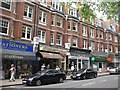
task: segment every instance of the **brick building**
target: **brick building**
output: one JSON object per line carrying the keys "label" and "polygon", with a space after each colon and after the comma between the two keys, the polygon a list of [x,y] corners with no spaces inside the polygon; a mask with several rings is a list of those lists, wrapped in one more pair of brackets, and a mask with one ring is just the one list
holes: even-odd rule
{"label": "brick building", "polygon": [[[113,65],[118,66],[120,63],[118,55],[118,33],[120,33],[118,24],[113,25],[111,21],[104,22],[98,19],[92,20],[92,18],[90,23],[85,23],[83,19],[80,19],[79,15],[76,9],[74,8],[68,9],[64,7],[60,6],[61,5],[57,2],[53,2],[52,0],[48,2],[45,0],[33,0],[36,2],[32,2],[28,0],[21,1],[19,2],[15,2],[15,0],[10,0],[6,1],[2,1],[0,9],[1,10],[0,19],[0,26],[2,29],[0,32],[1,39],[2,39],[0,43],[3,49],[2,52],[2,63],[3,67],[1,67],[1,70],[3,70],[5,78],[9,78],[9,73],[8,71],[10,67],[10,64],[13,63],[16,65],[16,69],[21,71],[17,73],[19,77],[27,75],[29,72],[27,71],[34,73],[40,70],[42,64],[45,63],[46,67],[49,63],[51,68],[55,68],[56,66],[57,65],[64,70],[68,69],[73,65],[77,65],[77,69],[88,67],[92,66],[102,70],[108,66],[110,65],[113,66]],[[35,38],[33,37],[39,37],[39,46],[37,52],[32,51],[33,47],[33,43],[32,43]],[[96,59],[93,61],[89,60],[92,56]],[[31,49],[27,50],[29,46],[30,48]],[[28,59],[29,55],[30,56],[32,57]],[[21,68],[23,66],[24,70]],[[20,49],[15,49],[18,48]]]}

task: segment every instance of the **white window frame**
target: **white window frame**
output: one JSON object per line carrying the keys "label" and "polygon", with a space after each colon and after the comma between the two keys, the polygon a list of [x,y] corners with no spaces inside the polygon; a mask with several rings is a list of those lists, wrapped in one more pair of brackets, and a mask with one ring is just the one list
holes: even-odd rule
{"label": "white window frame", "polygon": [[55,0],[52,0],[52,7],[57,10],[63,12],[62,6],[60,6],[60,2]]}
{"label": "white window frame", "polygon": [[85,26],[83,26],[83,34],[82,32],[83,36],[87,36],[87,27]]}
{"label": "white window frame", "polygon": [[83,40],[83,49],[87,49],[87,40]]}
{"label": "white window frame", "polygon": [[[63,27],[62,26],[62,18],[57,16],[57,24],[56,23],[57,27]],[[60,26],[58,24],[59,22],[60,24]]]}
{"label": "white window frame", "polygon": [[[22,31],[23,33],[23,29],[25,26],[25,37],[22,37],[22,39],[29,40],[31,40],[31,38],[32,27],[27,26],[23,25]],[[29,31],[28,28],[30,28],[31,29],[30,32],[30,38],[27,38],[27,32]]]}
{"label": "white window frame", "polygon": [[50,41],[51,45],[54,45],[54,33],[51,33],[50,36]]}
{"label": "white window frame", "polygon": [[104,47],[103,44],[100,44],[100,51],[104,51]]}
{"label": "white window frame", "polygon": [[118,47],[115,47],[115,53],[118,53]]}
{"label": "white window frame", "polygon": [[68,9],[68,14],[73,16],[76,17],[77,17],[77,10],[73,8],[69,8],[71,9]]}
{"label": "white window frame", "polygon": [[108,40],[108,33],[105,33],[105,39]]}
{"label": "white window frame", "polygon": [[[46,32],[42,30],[39,30],[38,33],[40,32],[40,34],[38,34],[39,39],[40,37],[39,42],[44,43],[46,42]],[[44,39],[43,39],[42,35],[43,37],[43,31],[44,33]]]}
{"label": "white window frame", "polygon": [[90,21],[93,26],[94,24],[94,18],[93,20],[91,16],[90,19]]}
{"label": "white window frame", "polygon": [[73,44],[76,44],[76,46],[72,45],[73,47],[77,47],[78,46],[78,42],[76,41],[78,41],[77,37],[73,37]]}
{"label": "white window frame", "polygon": [[[56,37],[56,45],[62,45],[62,35],[61,34],[57,34]],[[60,43],[57,42],[58,38],[57,40],[57,35],[60,36]]]}
{"label": "white window frame", "polygon": [[[9,29],[9,20],[4,19],[0,19],[2,22],[1,21],[1,27],[2,27],[7,28],[7,32],[8,33],[4,33],[0,32],[0,34],[4,35],[8,35]],[[3,25],[2,23],[3,22],[7,22],[8,23],[7,26],[8,27],[6,27],[5,23]]]}
{"label": "white window frame", "polygon": [[[73,22],[73,27],[76,27],[75,28],[75,30],[73,28],[73,31],[78,31],[77,30],[77,22]],[[74,25],[75,25],[75,26],[74,26]]]}
{"label": "white window frame", "polygon": [[[46,24],[46,19],[47,15],[46,12],[44,12],[40,10],[39,13],[39,17],[40,19],[40,11],[42,15],[41,18],[41,20],[39,19],[39,24],[47,25]],[[42,20],[45,18],[45,22]],[[45,14],[45,17],[44,16]]]}
{"label": "white window frame", "polygon": [[100,44],[98,42],[97,44],[97,51],[101,50],[100,49],[100,46],[99,48]]}
{"label": "white window frame", "polygon": [[109,40],[112,41],[112,34],[109,34]]}
{"label": "white window frame", "polygon": [[103,32],[100,32],[100,37],[101,35],[100,39],[103,39]]}
{"label": "white window frame", "polygon": [[[10,5],[10,9],[8,9],[4,7],[2,7],[0,4],[0,8],[3,8],[3,9],[11,11],[12,1],[10,0],[2,0],[1,3],[2,5],[2,2],[7,4]],[[10,2],[10,4],[7,3]]]}
{"label": "white window frame", "polygon": [[67,29],[70,31],[71,27],[71,22],[69,20],[68,22],[68,26],[70,24],[70,26],[67,27],[70,27],[70,28]]}
{"label": "white window frame", "polygon": [[94,29],[91,28],[90,31],[90,37],[93,38],[94,38]]}
{"label": "white window frame", "polygon": [[90,46],[92,49],[93,51],[94,49],[94,44],[95,46],[94,42],[90,42]]}
{"label": "white window frame", "polygon": [[42,5],[47,7],[47,0],[39,0],[39,3]]}
{"label": "white window frame", "polygon": [[97,19],[96,24],[98,25],[96,26],[102,27],[102,23],[101,20]]}
{"label": "white window frame", "polygon": [[119,37],[115,36],[115,42],[118,42],[118,38]]}
{"label": "white window frame", "polygon": [[113,52],[113,49],[111,44],[109,47],[109,51],[112,52]]}
{"label": "white window frame", "polygon": [[[56,16],[52,15],[52,18],[51,22],[52,20],[51,25],[54,26],[55,24],[55,17]],[[53,21],[53,25],[52,23]]]}
{"label": "white window frame", "polygon": [[67,42],[70,43],[71,46],[71,37],[69,35],[68,38]]}
{"label": "white window frame", "polygon": [[[25,3],[24,10],[24,14],[25,12],[25,8],[27,5],[27,16],[24,15],[24,19],[32,20],[33,16],[33,8],[30,6],[26,4]],[[31,13],[31,17],[29,17],[29,13]],[[32,12],[30,12],[30,9],[32,9]]]}

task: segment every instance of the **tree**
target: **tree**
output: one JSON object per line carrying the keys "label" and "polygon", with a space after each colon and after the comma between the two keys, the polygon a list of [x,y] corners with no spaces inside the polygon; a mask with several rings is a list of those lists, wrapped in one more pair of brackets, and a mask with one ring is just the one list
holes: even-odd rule
{"label": "tree", "polygon": [[90,21],[90,17],[94,18],[92,19],[96,18],[96,13],[94,11],[98,10],[99,12],[102,11],[103,11],[103,15],[107,15],[107,19],[112,19],[110,18],[117,20],[120,25],[120,17],[119,19],[120,15],[120,0],[102,0],[96,4],[97,3],[91,0],[91,2],[88,2],[88,0],[77,0],[76,2],[72,0],[68,0],[67,2],[61,2],[61,5],[66,6],[64,7],[70,8],[73,3],[75,3],[77,8],[76,8],[79,13],[79,15],[83,18],[88,22]]}
{"label": "tree", "polygon": [[91,17],[93,20],[95,17],[95,15],[93,5],[96,3],[91,2],[87,2],[84,0],[78,0],[75,2],[70,0],[70,1],[65,2],[61,2],[61,5],[70,9],[73,4],[77,5],[76,6],[76,9],[78,12],[80,16],[80,17],[84,18],[85,22],[89,22]]}
{"label": "tree", "polygon": [[102,13],[107,15],[107,19],[111,19],[111,18],[119,22],[118,23],[120,26],[120,0],[104,0],[99,3],[101,4],[98,4],[98,9],[99,11],[103,11],[104,12]]}

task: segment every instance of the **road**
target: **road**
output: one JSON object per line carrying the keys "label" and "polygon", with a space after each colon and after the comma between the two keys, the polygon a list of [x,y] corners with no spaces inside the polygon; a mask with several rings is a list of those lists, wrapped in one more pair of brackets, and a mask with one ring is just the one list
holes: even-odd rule
{"label": "road", "polygon": [[118,88],[118,77],[120,76],[116,75],[106,75],[108,76],[103,76],[92,79],[80,80],[68,80],[64,81],[64,83],[49,84],[48,85],[34,86],[30,86],[20,85],[16,86],[4,87],[7,88],[18,88],[16,89],[24,88]]}

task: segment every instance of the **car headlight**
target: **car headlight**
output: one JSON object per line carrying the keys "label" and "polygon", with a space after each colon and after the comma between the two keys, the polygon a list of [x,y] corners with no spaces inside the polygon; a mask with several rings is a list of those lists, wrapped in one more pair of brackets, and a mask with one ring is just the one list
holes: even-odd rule
{"label": "car headlight", "polygon": [[80,76],[82,74],[77,74],[77,76]]}
{"label": "car headlight", "polygon": [[31,81],[34,79],[32,78],[27,79],[30,81]]}

